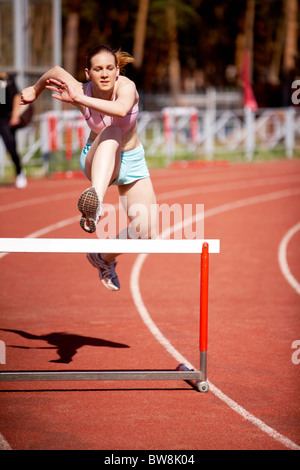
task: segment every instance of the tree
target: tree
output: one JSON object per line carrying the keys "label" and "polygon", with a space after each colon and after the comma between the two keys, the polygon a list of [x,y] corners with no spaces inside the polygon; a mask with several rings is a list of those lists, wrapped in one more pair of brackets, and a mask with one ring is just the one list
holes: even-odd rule
{"label": "tree", "polygon": [[67,18],[65,29],[64,52],[64,67],[70,74],[74,76],[76,74],[77,64],[78,40],[79,32],[79,22],[80,20],[78,11],[72,11]]}
{"label": "tree", "polygon": [[166,8],[167,23],[168,39],[169,43],[168,66],[168,70],[170,91],[173,99],[174,105],[178,105],[179,96],[180,92],[180,67],[179,54],[178,35],[175,4],[173,0],[168,0]]}
{"label": "tree", "polygon": [[254,37],[254,33],[255,11],[255,0],[247,0],[246,6],[245,21],[245,47],[246,51],[249,51],[250,59],[250,78],[252,81],[252,71],[253,53]]}
{"label": "tree", "polygon": [[235,63],[238,74],[238,76],[241,76],[244,64],[245,51],[248,51],[250,58],[250,80],[252,79],[253,69],[252,65],[253,61],[254,32],[255,10],[255,0],[246,0],[246,6],[243,17],[242,19],[239,19],[240,26],[240,30],[236,36],[235,47]]}
{"label": "tree", "polygon": [[283,71],[285,75],[289,75],[290,73],[295,71],[296,67],[296,59],[298,52],[298,20],[297,22],[298,14],[298,0],[285,0],[284,4],[285,8],[286,32],[284,49],[283,66]]}
{"label": "tree", "polygon": [[134,65],[138,70],[142,66],[144,54],[144,48],[146,35],[147,21],[148,12],[149,4],[149,0],[139,0],[139,4],[138,9],[135,29],[133,49],[133,55],[135,59]]}
{"label": "tree", "polygon": [[76,74],[78,49],[79,37],[80,15],[80,0],[71,0],[73,1],[66,0],[64,3],[64,7],[66,10],[66,20],[64,30],[64,46],[63,63],[64,67],[70,74],[74,75]]}
{"label": "tree", "polygon": [[285,106],[289,106],[291,103],[290,99],[291,91],[291,84],[293,80],[296,69],[296,58],[298,54],[298,26],[297,22],[298,14],[298,0],[285,0],[285,9],[286,31],[283,60],[283,100],[282,104]]}
{"label": "tree", "polygon": [[278,18],[278,23],[276,29],[276,33],[274,42],[272,44],[272,54],[268,72],[268,78],[267,80],[270,85],[275,87],[280,84],[280,76],[282,59],[285,39],[286,31],[286,24],[284,11],[282,11],[282,15]]}

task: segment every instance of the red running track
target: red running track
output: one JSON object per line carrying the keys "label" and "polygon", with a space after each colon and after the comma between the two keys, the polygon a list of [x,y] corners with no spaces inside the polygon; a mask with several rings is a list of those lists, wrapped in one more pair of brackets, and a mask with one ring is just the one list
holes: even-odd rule
{"label": "red running track", "polygon": [[[300,449],[299,355],[291,345],[300,338],[299,300],[300,270],[300,230],[296,229],[282,250],[282,242],[292,228],[299,224],[300,183],[300,160],[283,160],[268,163],[237,164],[219,167],[179,168],[151,171],[159,203],[205,204],[205,237],[221,239],[221,254],[210,256],[208,370],[210,389],[205,395],[197,392],[184,382],[9,382],[1,383],[0,402],[1,410],[0,449],[160,450],[243,449]],[[142,259],[139,255],[122,255],[116,268],[122,285],[118,293],[109,292],[99,282],[96,272],[81,254],[10,254],[0,258],[1,303],[0,338],[6,345],[6,364],[0,364],[0,370],[155,369],[175,369],[181,357],[193,367],[199,368],[198,335],[199,313],[199,257],[192,255],[150,255]],[[26,190],[20,191],[11,186],[0,188],[1,237],[42,236],[60,238],[80,238],[89,237],[80,228],[76,204],[79,194],[88,186],[84,179],[62,180],[45,179],[31,182]],[[167,344],[162,344],[145,323],[150,318]],[[115,204],[119,201],[114,187],[107,192],[106,202]],[[282,255],[286,265],[279,261],[280,246]]]}

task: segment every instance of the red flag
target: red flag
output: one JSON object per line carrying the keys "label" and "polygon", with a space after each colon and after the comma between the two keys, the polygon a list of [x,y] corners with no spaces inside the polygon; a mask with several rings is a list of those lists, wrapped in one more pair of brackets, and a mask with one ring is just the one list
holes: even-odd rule
{"label": "red flag", "polygon": [[49,150],[52,151],[56,151],[59,149],[58,136],[58,118],[56,114],[49,113],[48,116],[48,126],[49,146]]}
{"label": "red flag", "polygon": [[192,142],[197,142],[198,140],[199,131],[198,130],[198,114],[197,109],[193,109],[191,112],[190,119],[190,128],[191,138]]}
{"label": "red flag", "polygon": [[257,104],[252,88],[250,78],[250,51],[245,49],[244,56],[243,69],[242,73],[242,77],[244,84],[244,106],[249,108],[253,111],[254,111],[258,108]]}
{"label": "red flag", "polygon": [[66,129],[66,140],[65,144],[66,148],[65,154],[65,158],[68,160],[72,159],[72,150],[73,150],[72,146],[73,128],[72,123],[68,123]]}

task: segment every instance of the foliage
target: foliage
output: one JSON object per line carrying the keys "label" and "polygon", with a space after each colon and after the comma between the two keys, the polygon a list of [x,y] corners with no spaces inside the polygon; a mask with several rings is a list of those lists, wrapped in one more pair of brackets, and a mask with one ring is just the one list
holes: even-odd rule
{"label": "foliage", "polygon": [[[188,91],[185,84],[193,79],[195,93],[211,86],[222,88],[236,88],[239,84],[239,65],[237,61],[238,41],[245,32],[245,18],[248,0],[150,0],[146,28],[146,36],[143,67],[139,71],[130,66],[127,73],[132,78],[136,80],[139,87],[146,92],[169,92],[167,72],[169,61],[169,46],[167,30],[166,11],[171,1],[176,7],[178,49],[181,69],[182,91]],[[111,0],[107,2],[92,0],[62,0],[64,26],[71,12],[77,12],[80,18],[78,37],[77,73],[79,80],[84,78],[85,54],[87,47],[104,42],[115,49],[121,48],[132,53],[135,36],[135,26],[139,2],[144,0]],[[253,73],[254,87],[260,106],[271,106],[266,91],[270,85],[269,81],[271,63],[274,59],[278,31],[282,25],[284,14],[284,8],[289,0],[255,0],[255,19],[253,31]],[[280,67],[278,90],[281,94],[285,78]],[[282,105],[280,96],[273,93],[270,99],[275,106]],[[298,74],[299,76],[299,54],[296,50],[297,58]],[[298,51],[299,49],[299,32],[298,34]],[[278,62],[282,62],[279,56]]]}

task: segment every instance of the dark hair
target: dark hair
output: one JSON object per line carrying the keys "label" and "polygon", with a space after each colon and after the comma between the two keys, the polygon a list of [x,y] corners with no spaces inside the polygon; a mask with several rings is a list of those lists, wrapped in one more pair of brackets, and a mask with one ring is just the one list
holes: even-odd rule
{"label": "dark hair", "polygon": [[91,67],[91,59],[97,54],[101,52],[107,52],[111,54],[114,58],[116,67],[119,67],[121,73],[125,73],[125,68],[128,63],[130,63],[134,62],[134,58],[129,54],[126,52],[121,51],[121,48],[117,51],[112,50],[109,46],[103,45],[99,45],[93,47],[88,50],[86,57],[86,67],[89,71]]}

